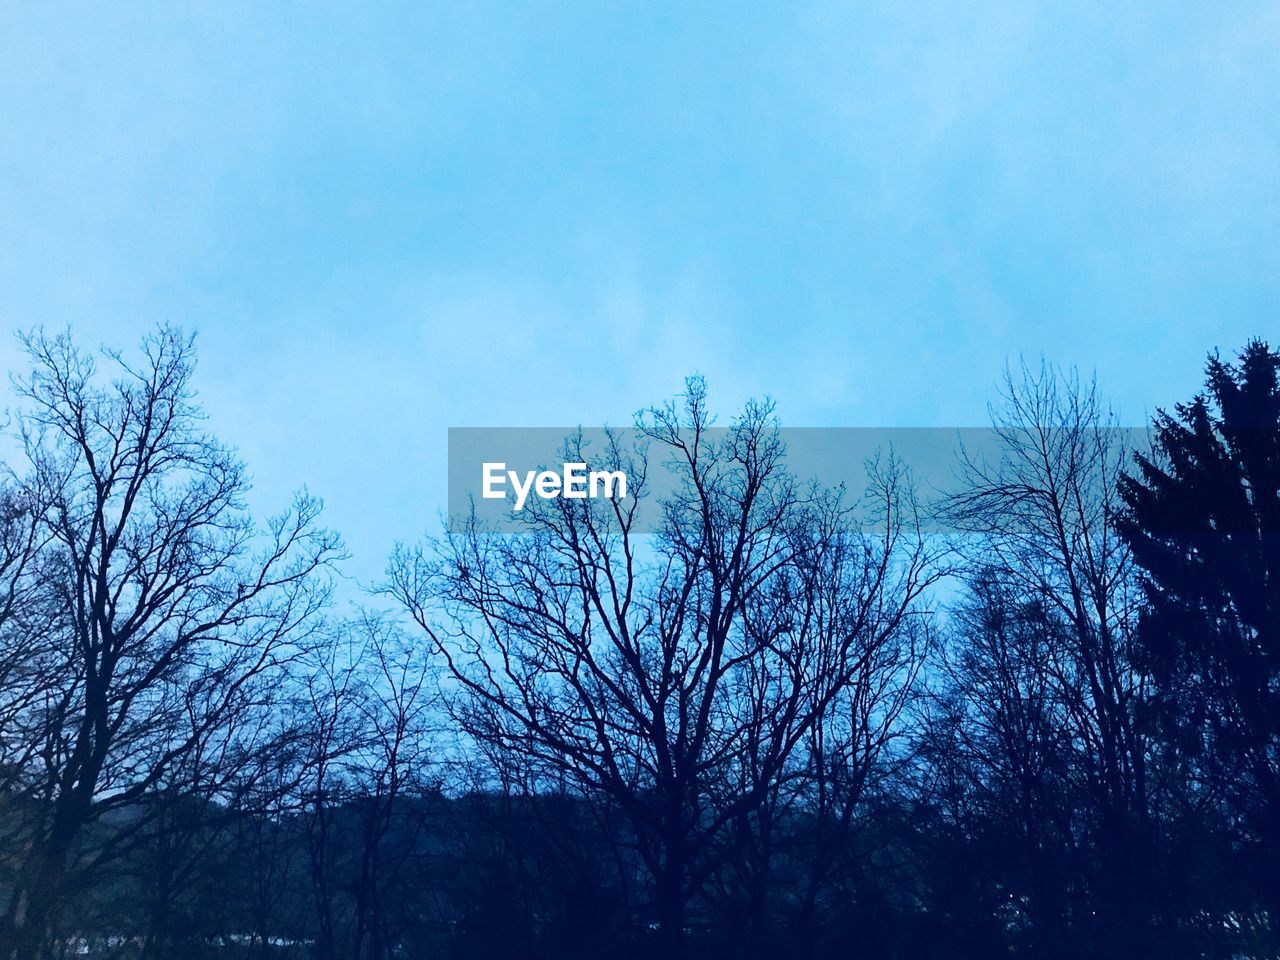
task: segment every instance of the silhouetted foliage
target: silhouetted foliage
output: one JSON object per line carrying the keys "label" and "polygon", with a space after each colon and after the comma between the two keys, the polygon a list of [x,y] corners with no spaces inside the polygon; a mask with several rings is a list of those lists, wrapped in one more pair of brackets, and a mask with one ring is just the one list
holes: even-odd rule
{"label": "silhouetted foliage", "polygon": [[1256,907],[1274,921],[1280,910],[1280,874],[1274,869],[1280,855],[1280,375],[1280,357],[1262,341],[1253,341],[1234,365],[1213,356],[1208,363],[1206,392],[1155,419],[1155,455],[1138,457],[1139,472],[1121,487],[1128,509],[1119,526],[1145,571],[1146,604],[1141,629],[1145,662],[1155,681],[1163,731],[1185,775],[1199,783],[1207,805],[1223,804],[1225,814],[1238,819],[1233,830],[1239,866],[1249,871],[1261,900]]}
{"label": "silhouetted foliage", "polygon": [[[717,435],[702,381],[692,378],[682,399],[638,416],[638,445],[589,450],[581,434],[566,439],[565,459],[625,470],[637,495],[658,458],[675,472],[658,533],[640,536],[633,499],[530,501],[520,534],[494,534],[473,519],[418,547],[399,547],[369,609],[333,610],[329,578],[342,549],[309,496],[263,527],[248,516],[244,467],[201,423],[191,338],[161,327],[135,356],[84,353],[68,335],[25,337],[32,372],[17,379],[16,455],[0,486],[0,957],[321,959],[720,957],[992,958],[1274,958],[1280,895],[1280,600],[1280,356],[1253,342],[1235,364],[1210,359],[1207,393],[1155,419],[1152,450],[1135,454],[1094,384],[1048,366],[1011,373],[993,416],[994,448],[955,463],[959,486],[941,504],[925,505],[892,450],[872,462],[858,497],[793,477],[771,404],[753,403]],[[954,534],[923,532],[934,505]]]}

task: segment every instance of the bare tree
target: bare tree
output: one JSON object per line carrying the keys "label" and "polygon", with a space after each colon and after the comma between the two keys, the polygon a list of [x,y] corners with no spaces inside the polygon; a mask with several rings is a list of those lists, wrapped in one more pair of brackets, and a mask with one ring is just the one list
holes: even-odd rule
{"label": "bare tree", "polygon": [[303,939],[310,913],[300,907],[311,902],[307,892],[307,866],[304,847],[300,797],[306,737],[298,725],[296,709],[284,714],[289,735],[279,751],[258,754],[244,799],[232,820],[227,840],[236,858],[235,868],[228,872],[235,882],[220,889],[226,915],[239,923],[224,932],[242,934],[251,956],[265,958],[272,953],[270,945],[276,938]]}
{"label": "bare tree", "polygon": [[410,882],[405,872],[412,863],[430,812],[428,801],[437,788],[438,763],[435,754],[438,691],[432,659],[413,649],[395,623],[367,611],[354,621],[336,626],[340,636],[323,648],[305,676],[299,723],[302,763],[298,800],[305,831],[318,933],[315,951],[322,959],[348,955],[353,960],[380,960],[396,948],[404,917],[397,914],[394,892]]}
{"label": "bare tree", "polygon": [[58,639],[62,610],[40,587],[39,571],[47,532],[42,522],[44,510],[32,485],[9,475],[0,489],[0,811],[0,859],[14,875],[30,826],[30,815],[22,796],[22,788],[45,743],[43,719],[46,705],[56,700],[54,678],[65,676],[70,666]]}
{"label": "bare tree", "polygon": [[344,869],[341,844],[343,810],[352,797],[354,758],[361,748],[364,733],[359,714],[364,693],[359,668],[361,653],[355,637],[345,632],[342,636],[318,649],[315,661],[307,666],[299,722],[303,745],[299,795],[299,804],[303,818],[316,925],[315,953],[322,960],[332,960],[339,955],[345,910],[341,888]]}
{"label": "bare tree", "polygon": [[[984,665],[969,664],[968,679],[983,679],[988,672],[1031,667],[1039,673],[1033,678],[1006,676],[996,695],[1001,711],[1035,706],[1021,718],[1039,725],[1041,708],[1069,736],[1072,774],[1078,777],[1083,800],[1093,815],[1093,852],[1103,862],[1092,872],[1099,909],[1132,917],[1139,885],[1131,881],[1150,804],[1147,777],[1149,747],[1140,721],[1146,682],[1136,665],[1134,646],[1140,597],[1132,556],[1114,526],[1121,507],[1118,485],[1131,451],[1094,384],[1043,366],[1008,375],[1003,405],[994,411],[995,459],[968,455],[963,462],[965,489],[952,500],[952,516],[967,536],[970,579],[980,592],[985,584],[999,583],[1010,610],[1038,611],[1042,629],[1016,634],[1039,645],[1038,652],[1023,651],[1011,662],[998,647],[978,643],[971,654],[986,657]],[[1036,741],[1011,743],[1003,762],[1016,765],[1037,749]],[[1124,924],[1115,916],[1101,920],[1117,932]]]}
{"label": "bare tree", "polygon": [[[243,503],[247,483],[237,458],[200,428],[201,415],[192,393],[192,340],[168,327],[146,337],[137,362],[106,351],[111,378],[100,376],[93,357],[77,348],[68,335],[32,334],[23,340],[35,368],[17,387],[28,405],[19,422],[45,545],[40,556],[42,593],[57,615],[34,629],[55,634],[47,645],[53,670],[39,677],[18,728],[39,747],[20,773],[19,791],[35,808],[1,930],[4,956],[34,957],[53,931],[65,904],[89,870],[115,854],[130,831],[114,831],[109,846],[92,850],[85,828],[117,809],[144,810],[138,801],[194,766],[185,761],[230,734],[224,721],[271,697],[272,681],[298,653],[328,592],[324,570],[340,555],[337,537],[316,527],[319,502],[302,496],[260,536]],[[22,636],[6,634],[6,642],[26,642]]]}
{"label": "bare tree", "polygon": [[355,876],[355,926],[352,951],[353,960],[381,960],[393,951],[404,923],[403,911],[397,916],[392,892],[404,888],[429,814],[428,801],[438,786],[438,759],[435,755],[436,725],[440,717],[438,691],[432,658],[420,655],[395,625],[366,613],[359,626],[366,643],[367,693],[361,712],[366,730],[358,773],[358,866]]}
{"label": "bare tree", "polygon": [[[443,656],[463,696],[458,716],[471,736],[522,756],[553,782],[567,782],[587,797],[607,799],[624,816],[652,885],[659,929],[670,955],[681,951],[688,904],[728,856],[727,829],[764,802],[813,724],[857,670],[858,644],[870,627],[845,620],[825,631],[810,567],[827,561],[848,520],[838,498],[800,488],[783,466],[784,448],[768,405],[752,404],[721,436],[711,432],[703,383],[693,379],[681,409],[672,403],[638,420],[646,444],[624,450],[615,436],[597,462],[626,472],[633,497],[612,502],[551,500],[529,510],[529,531],[517,536],[491,536],[475,523],[451,532],[433,553],[402,550],[392,561],[390,587]],[[636,517],[652,455],[664,457],[680,480],[663,504],[662,530],[646,544],[637,536]],[[570,461],[594,459],[579,434],[563,451]]]}
{"label": "bare tree", "polygon": [[[849,834],[865,790],[903,730],[899,723],[924,666],[932,627],[923,599],[928,587],[944,574],[942,543],[926,535],[910,477],[893,455],[868,465],[868,485],[858,511],[859,524],[838,508],[802,535],[805,539],[788,571],[748,606],[745,629],[760,635],[760,646],[779,655],[745,662],[733,702],[746,720],[743,762],[732,773],[763,797],[759,804],[741,812],[734,826],[732,864],[745,893],[753,949],[767,956],[777,949],[768,926],[774,909],[769,896],[776,859],[788,860],[789,936],[809,939],[820,894],[849,847]],[[778,720],[772,715],[782,695],[779,684],[806,691],[808,699],[791,720],[802,733],[781,770],[759,753]],[[797,671],[789,679],[777,669],[782,662]]]}
{"label": "bare tree", "polygon": [[1086,869],[1080,858],[1085,838],[1077,809],[1089,806],[1077,775],[1070,708],[1055,678],[1065,671],[1056,663],[1070,646],[1063,636],[1063,624],[1038,603],[998,580],[978,578],[970,582],[970,595],[955,613],[938,686],[950,721],[936,746],[964,776],[965,819],[1015,853],[1004,862],[1001,880],[1018,928],[1027,919],[1032,950],[1042,956],[1070,956],[1075,952],[1067,925],[1069,916],[1082,913]]}

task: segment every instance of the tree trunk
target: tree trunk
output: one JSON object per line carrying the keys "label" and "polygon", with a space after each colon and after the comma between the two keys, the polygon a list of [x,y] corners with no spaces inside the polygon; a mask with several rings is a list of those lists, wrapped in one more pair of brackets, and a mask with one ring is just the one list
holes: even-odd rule
{"label": "tree trunk", "polygon": [[19,888],[13,900],[13,908],[5,923],[3,951],[4,960],[38,960],[49,940],[56,915],[66,856],[70,848],[70,838],[61,835],[66,831],[57,831],[49,843],[33,849],[19,882]]}
{"label": "tree trunk", "polygon": [[663,956],[667,960],[683,960],[685,907],[683,862],[669,854],[656,880],[656,894],[660,942]]}

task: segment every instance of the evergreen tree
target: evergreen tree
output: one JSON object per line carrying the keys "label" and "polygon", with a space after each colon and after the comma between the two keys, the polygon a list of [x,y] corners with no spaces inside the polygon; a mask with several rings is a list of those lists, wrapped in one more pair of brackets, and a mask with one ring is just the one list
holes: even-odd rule
{"label": "evergreen tree", "polygon": [[1170,745],[1207,805],[1216,805],[1242,828],[1239,866],[1254,877],[1263,915],[1280,916],[1280,883],[1273,865],[1280,850],[1280,356],[1262,341],[1252,341],[1234,364],[1210,357],[1205,392],[1155,419],[1153,454],[1138,457],[1138,474],[1124,480],[1121,493],[1127,508],[1119,527],[1146,573],[1147,610],[1140,633],[1146,664],[1157,686],[1158,720],[1170,736]]}

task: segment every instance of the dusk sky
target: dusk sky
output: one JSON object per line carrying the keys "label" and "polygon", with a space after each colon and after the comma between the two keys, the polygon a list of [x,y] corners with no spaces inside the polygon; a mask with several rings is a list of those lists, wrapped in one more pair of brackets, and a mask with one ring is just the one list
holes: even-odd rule
{"label": "dusk sky", "polygon": [[347,536],[357,576],[376,578],[393,543],[432,530],[442,506],[448,426],[627,424],[636,409],[675,395],[688,372],[706,375],[715,407],[727,417],[746,396],[771,394],[786,425],[981,425],[1006,359],[1026,355],[1093,370],[1128,424],[1195,391],[1208,350],[1237,351],[1251,335],[1280,336],[1280,4],[905,4],[380,4],[0,5],[0,362],[21,366],[12,330],[70,325],[82,343],[132,347],[146,328],[165,320],[199,331],[199,387],[215,433],[240,449],[256,480],[255,506],[269,511],[304,484],[327,500],[329,522]]}

